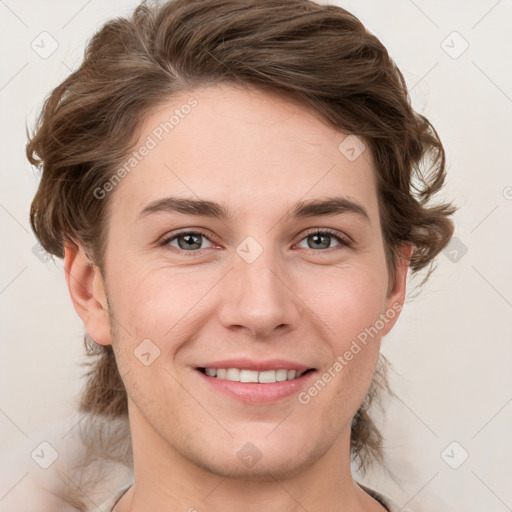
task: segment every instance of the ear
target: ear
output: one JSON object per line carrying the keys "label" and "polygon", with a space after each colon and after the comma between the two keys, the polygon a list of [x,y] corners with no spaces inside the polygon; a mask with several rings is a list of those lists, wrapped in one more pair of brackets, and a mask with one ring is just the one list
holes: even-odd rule
{"label": "ear", "polygon": [[111,345],[111,337],[108,313],[108,307],[104,282],[98,266],[94,265],[84,251],[82,245],[68,241],[65,245],[65,275],[68,288],[74,308],[82,320],[88,334],[94,342],[103,345]]}
{"label": "ear", "polygon": [[394,281],[389,280],[388,293],[385,303],[386,309],[384,313],[389,320],[385,325],[381,332],[382,336],[388,333],[394,325],[398,318],[405,300],[407,277],[411,257],[414,251],[414,246],[410,243],[405,243],[400,246],[397,254],[395,278]]}

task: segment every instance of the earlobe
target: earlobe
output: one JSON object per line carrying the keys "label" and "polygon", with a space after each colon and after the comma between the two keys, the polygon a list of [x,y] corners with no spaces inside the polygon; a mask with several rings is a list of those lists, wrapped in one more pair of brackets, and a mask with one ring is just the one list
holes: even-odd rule
{"label": "earlobe", "polygon": [[111,344],[111,338],[108,313],[108,306],[103,278],[98,267],[92,263],[81,245],[74,242],[67,242],[65,246],[65,276],[73,306],[83,322],[89,336],[98,344],[107,345]]}
{"label": "earlobe", "polygon": [[393,311],[393,320],[385,325],[387,326],[382,333],[383,336],[389,332],[400,315],[395,313],[401,311],[405,300],[407,277],[411,258],[414,251],[414,246],[409,243],[401,245],[397,256],[395,277],[394,282],[391,282],[388,291],[388,295],[385,303],[386,305],[386,312]]}

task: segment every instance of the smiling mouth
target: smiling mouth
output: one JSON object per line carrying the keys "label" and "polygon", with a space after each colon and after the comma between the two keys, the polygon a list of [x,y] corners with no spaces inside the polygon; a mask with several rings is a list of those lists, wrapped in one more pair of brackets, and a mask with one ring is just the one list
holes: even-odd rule
{"label": "smiling mouth", "polygon": [[209,368],[199,367],[198,370],[205,375],[222,380],[226,380],[235,382],[252,383],[259,383],[268,384],[293,380],[297,379],[310,372],[315,370],[312,368],[302,371],[282,369],[261,371],[232,368]]}

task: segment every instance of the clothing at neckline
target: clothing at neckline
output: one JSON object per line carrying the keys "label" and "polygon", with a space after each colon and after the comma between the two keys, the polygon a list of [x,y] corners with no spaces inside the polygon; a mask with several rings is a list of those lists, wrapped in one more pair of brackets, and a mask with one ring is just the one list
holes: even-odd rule
{"label": "clothing at neckline", "polygon": [[[390,512],[408,512],[402,509],[401,507],[388,497],[379,492],[364,485],[358,482],[356,482],[358,486],[364,490],[364,491],[381,504]],[[113,509],[127,491],[131,488],[133,484],[131,484],[118,491],[98,508],[100,512],[112,512]]]}

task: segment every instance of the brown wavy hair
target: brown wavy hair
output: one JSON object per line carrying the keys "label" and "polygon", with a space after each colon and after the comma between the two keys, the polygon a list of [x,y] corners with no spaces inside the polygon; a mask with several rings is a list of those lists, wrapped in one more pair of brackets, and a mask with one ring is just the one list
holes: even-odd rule
{"label": "brown wavy hair", "polygon": [[[381,42],[353,15],[339,6],[317,4],[309,0],[173,0],[162,3],[142,2],[129,17],[109,20],[89,39],[82,64],[47,96],[26,148],[28,160],[43,170],[39,187],[31,205],[30,224],[44,250],[62,259],[66,242],[79,241],[89,253],[92,261],[102,269],[108,221],[108,205],[113,193],[98,201],[93,191],[105,184],[129,155],[139,137],[142,121],[176,93],[218,83],[231,83],[287,95],[315,112],[334,129],[359,136],[373,153],[378,186],[379,211],[390,279],[394,278],[399,249],[404,242],[415,245],[410,264],[412,274],[426,268],[424,283],[433,269],[434,258],[447,244],[454,230],[449,216],[457,209],[450,203],[432,204],[432,199],[445,182],[445,152],[438,134],[427,118],[413,110],[404,77]],[[92,418],[127,421],[127,396],[111,347],[96,345],[86,334],[85,341],[90,366],[79,410]],[[352,421],[351,452],[363,470],[370,461],[382,458],[382,436],[367,411],[378,391],[387,388],[386,360],[381,356],[370,392]],[[131,455],[128,447],[119,458],[129,464]]]}

